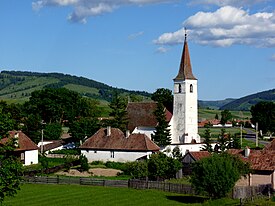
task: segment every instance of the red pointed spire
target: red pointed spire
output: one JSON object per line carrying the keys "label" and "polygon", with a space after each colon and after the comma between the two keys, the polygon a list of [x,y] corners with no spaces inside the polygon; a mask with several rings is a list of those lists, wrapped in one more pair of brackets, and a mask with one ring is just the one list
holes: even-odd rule
{"label": "red pointed spire", "polygon": [[189,52],[187,40],[187,34],[185,29],[185,37],[183,49],[181,61],[179,70],[178,74],[174,80],[185,80],[187,79],[196,80],[192,72],[192,68],[191,63]]}

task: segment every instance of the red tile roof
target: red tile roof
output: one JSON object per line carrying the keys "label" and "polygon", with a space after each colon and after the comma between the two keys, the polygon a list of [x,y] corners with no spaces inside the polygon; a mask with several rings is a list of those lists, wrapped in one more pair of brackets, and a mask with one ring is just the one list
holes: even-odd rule
{"label": "red tile roof", "polygon": [[91,137],[86,140],[80,147],[82,149],[87,149],[108,150],[117,150],[138,151],[159,151],[160,148],[153,142],[144,134],[131,134],[127,139],[124,134],[121,130],[120,130],[116,128],[111,128],[111,132],[110,136],[107,136],[107,129],[103,128],[101,128]]}
{"label": "red tile roof", "polygon": [[[157,107],[157,103],[155,102],[129,102],[126,109],[127,111],[129,124],[128,122],[128,128],[131,132],[137,127],[156,127],[158,123],[154,114],[154,110],[155,111]],[[165,109],[166,120],[169,122],[170,121],[172,117],[172,113]]]}
{"label": "red tile roof", "polygon": [[189,154],[197,161],[203,158],[211,156],[211,154],[207,151],[200,151],[194,152],[190,151]]}
{"label": "red tile roof", "polygon": [[180,66],[178,74],[174,80],[185,80],[187,79],[196,80],[192,72],[192,69],[190,57],[189,53],[188,44],[185,37],[185,39],[183,49],[181,60]]}
{"label": "red tile roof", "polygon": [[10,131],[9,134],[10,136],[7,138],[5,138],[1,139],[0,144],[4,144],[8,142],[9,140],[9,138],[15,138],[16,134],[18,135],[18,143],[19,147],[14,150],[18,151],[35,150],[39,149],[38,148],[36,144],[26,135],[21,131]]}
{"label": "red tile roof", "polygon": [[245,151],[241,149],[229,149],[228,151],[230,154],[237,155],[244,161],[250,163],[252,169],[257,170],[275,170],[275,150],[250,150],[250,153],[248,157],[243,156],[245,155]]}
{"label": "red tile roof", "polygon": [[266,146],[264,149],[264,151],[269,150],[275,150],[275,139],[274,139],[267,145]]}

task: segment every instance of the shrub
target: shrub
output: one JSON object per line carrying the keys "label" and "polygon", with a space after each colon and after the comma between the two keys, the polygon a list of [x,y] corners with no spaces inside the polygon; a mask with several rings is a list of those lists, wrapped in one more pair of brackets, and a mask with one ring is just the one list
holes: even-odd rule
{"label": "shrub", "polygon": [[146,161],[142,161],[140,162],[136,161],[134,162],[129,162],[125,163],[124,174],[132,176],[130,177],[132,178],[143,178],[148,176],[148,166]]}
{"label": "shrub", "polygon": [[80,169],[83,171],[88,171],[89,170],[89,166],[87,157],[83,155],[80,155],[79,162],[80,160]]}
{"label": "shrub", "polygon": [[106,167],[109,168],[121,170],[123,170],[121,171],[125,170],[125,163],[117,162],[107,161],[105,164]]}

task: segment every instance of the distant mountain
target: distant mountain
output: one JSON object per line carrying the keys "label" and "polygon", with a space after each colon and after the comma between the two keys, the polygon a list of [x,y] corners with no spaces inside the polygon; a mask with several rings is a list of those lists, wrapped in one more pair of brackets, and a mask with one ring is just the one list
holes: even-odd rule
{"label": "distant mountain", "polygon": [[151,94],[147,92],[143,91],[132,91],[124,89],[118,88],[113,87],[87,78],[74,76],[66,74],[58,73],[40,73],[36,72],[16,71],[1,71],[0,76],[0,99],[9,102],[14,102],[18,103],[22,102],[27,101],[32,91],[39,90],[46,88],[59,88],[64,87],[71,90],[75,91],[79,93],[83,96],[89,97],[95,99],[110,101],[114,92],[118,92],[119,94],[123,94],[133,96],[136,98],[150,98]]}
{"label": "distant mountain", "polygon": [[202,108],[218,109],[223,106],[235,100],[236,99],[230,98],[224,100],[210,101],[199,100],[199,107]]}
{"label": "distant mountain", "polygon": [[246,111],[250,110],[251,106],[256,104],[261,101],[271,101],[275,102],[275,89],[271,89],[271,90],[261,92],[243,97],[230,102],[220,107],[221,110],[226,110],[224,109],[231,110],[242,110]]}

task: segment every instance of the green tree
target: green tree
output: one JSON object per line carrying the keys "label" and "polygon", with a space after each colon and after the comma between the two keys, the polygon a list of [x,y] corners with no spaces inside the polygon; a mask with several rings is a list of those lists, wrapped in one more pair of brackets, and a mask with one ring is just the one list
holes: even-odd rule
{"label": "green tree", "polygon": [[159,102],[158,101],[156,111],[155,109],[154,114],[156,117],[158,124],[156,127],[156,131],[153,132],[155,133],[151,135],[152,139],[157,145],[161,146],[165,146],[170,144],[171,143],[171,139],[169,125],[168,121],[166,121],[165,110],[165,109],[162,103]]}
{"label": "green tree", "polygon": [[37,143],[41,140],[41,133],[42,127],[43,125],[41,124],[42,120],[40,116],[37,114],[30,114],[24,118],[23,121],[24,126],[23,126],[22,130],[27,136],[31,138],[31,140]]}
{"label": "green tree", "polygon": [[62,125],[59,123],[49,123],[51,124],[47,124],[45,125],[44,134],[44,138],[48,140],[56,140],[60,139],[61,135],[63,131],[62,129]]}
{"label": "green tree", "polygon": [[157,89],[152,95],[151,98],[153,101],[162,103],[166,109],[167,108],[169,111],[173,111],[173,95],[171,90],[163,88],[161,88]]}
{"label": "green tree", "polygon": [[228,121],[232,119],[232,115],[230,111],[228,110],[223,110],[221,113],[221,121],[220,121],[222,125],[226,124]]}
{"label": "green tree", "polygon": [[223,128],[222,128],[218,138],[217,141],[218,150],[215,152],[224,152],[227,148],[228,150],[228,146],[230,138],[230,134],[226,134],[226,130]]}
{"label": "green tree", "polygon": [[16,145],[16,140],[15,138],[8,140],[10,141],[5,141],[5,143],[1,143],[1,140],[9,137],[8,135],[8,131],[13,129],[14,124],[14,120],[11,119],[11,115],[8,113],[4,113],[2,112],[2,108],[0,108],[0,164],[0,203],[2,204],[6,196],[14,196],[20,188],[20,184],[23,170],[22,164],[16,157],[13,153]]}
{"label": "green tree", "polygon": [[87,157],[82,154],[81,154],[79,158],[80,165],[80,169],[83,171],[88,171],[89,170],[89,166]]}
{"label": "green tree", "polygon": [[131,177],[135,179],[138,178],[144,178],[148,176],[148,165],[146,161],[136,161],[132,162],[127,162],[125,165],[124,173],[131,176]]}
{"label": "green tree", "polygon": [[192,164],[192,172],[190,181],[193,186],[198,193],[207,193],[209,197],[215,198],[219,198],[224,197],[231,191],[237,181],[244,175],[248,174],[249,170],[249,165],[244,163],[239,157],[230,155],[226,153],[220,154],[216,154],[214,153],[211,157],[204,158]]}
{"label": "green tree", "polygon": [[172,151],[172,157],[181,161],[182,157],[183,159],[183,154],[182,154],[180,149],[177,145]]}
{"label": "green tree", "polygon": [[217,113],[216,112],[215,119],[217,119],[218,121],[219,117]]}
{"label": "green tree", "polygon": [[251,120],[254,125],[258,122],[258,126],[259,130],[262,130],[264,134],[268,132],[274,133],[275,131],[275,103],[273,102],[260,102],[255,105],[251,107],[251,113],[252,117]]}
{"label": "green tree", "polygon": [[118,95],[118,93],[114,93],[112,100],[109,106],[110,106],[111,110],[110,115],[113,119],[112,119],[107,123],[111,124],[106,126],[111,126],[115,128],[118,128],[124,132],[127,130],[127,126],[128,122],[127,113],[126,109],[127,103],[126,99]]}
{"label": "green tree", "polygon": [[165,179],[169,178],[173,178],[182,166],[179,160],[169,157],[163,153],[158,153],[156,154],[152,154],[148,160],[148,175],[150,179],[157,180]]}
{"label": "green tree", "polygon": [[62,124],[65,120],[70,122],[81,116],[83,117],[90,116],[91,109],[91,105],[97,104],[95,102],[91,103],[88,99],[83,98],[76,92],[63,88],[54,89],[52,88],[46,88],[48,89],[34,91],[31,94],[30,100],[24,104],[25,111],[29,114],[37,114],[47,123],[54,123],[56,122]]}
{"label": "green tree", "polygon": [[75,141],[84,141],[85,138],[88,137],[92,136],[99,128],[99,123],[97,118],[82,117],[79,119],[74,121],[69,124],[69,134],[70,132],[72,136]]}
{"label": "green tree", "polygon": [[202,148],[203,151],[207,151],[211,153],[213,152],[213,148],[211,144],[211,131],[208,127],[206,130],[205,128],[204,135],[204,140],[203,142],[204,144]]}

